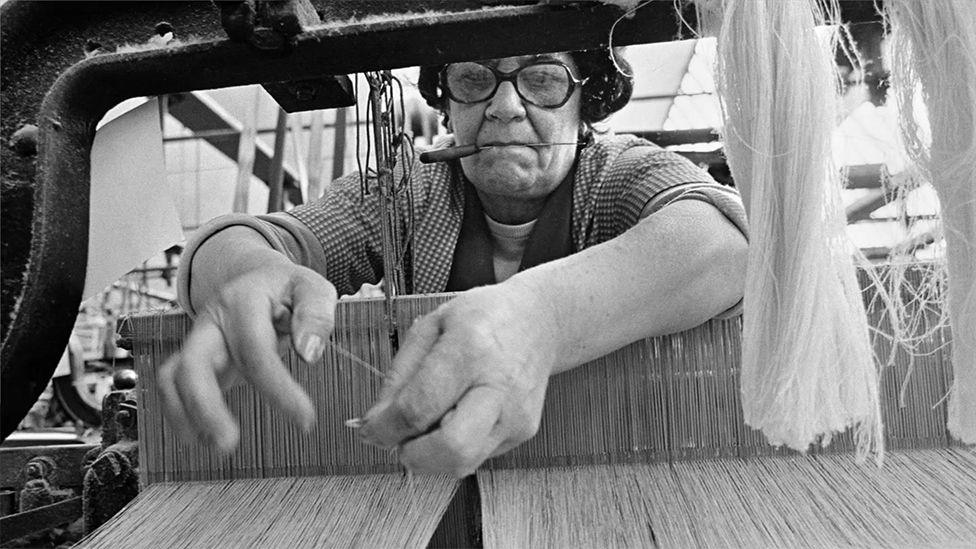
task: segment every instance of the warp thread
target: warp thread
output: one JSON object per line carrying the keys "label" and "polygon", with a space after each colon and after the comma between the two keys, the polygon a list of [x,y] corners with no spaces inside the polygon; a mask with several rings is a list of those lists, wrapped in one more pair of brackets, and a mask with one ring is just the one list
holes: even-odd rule
{"label": "warp thread", "polygon": [[440,476],[421,476],[411,480],[399,474],[261,479],[257,478],[202,482],[161,483],[150,486],[122,512],[79,544],[84,547],[99,548],[127,547],[132,548],[179,547],[193,548],[294,547],[424,547],[431,537],[456,487],[456,479]]}
{"label": "warp thread", "polygon": [[930,547],[964,546],[976,539],[976,455],[961,447],[892,452],[883,468],[852,466],[850,454],[675,461],[671,463],[619,464],[521,470],[485,470],[478,473],[486,548],[529,547]]}

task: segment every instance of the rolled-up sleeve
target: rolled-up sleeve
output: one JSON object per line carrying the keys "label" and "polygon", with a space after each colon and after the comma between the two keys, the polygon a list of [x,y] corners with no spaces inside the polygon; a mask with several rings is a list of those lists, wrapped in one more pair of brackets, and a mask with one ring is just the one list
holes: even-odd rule
{"label": "rolled-up sleeve", "polygon": [[193,260],[198,249],[216,234],[229,227],[236,226],[248,227],[261,235],[270,247],[280,252],[296,263],[310,268],[324,276],[327,271],[327,261],[321,244],[307,226],[292,215],[284,213],[255,216],[240,214],[230,214],[217,217],[197,229],[189,239],[181,258],[181,264],[177,278],[179,303],[183,309],[192,315],[196,314],[192,307],[190,297]]}
{"label": "rolled-up sleeve", "polygon": [[645,217],[676,201],[683,200],[698,200],[711,204],[723,214],[743,235],[748,241],[748,226],[744,207],[739,193],[733,188],[721,185],[714,182],[705,182],[701,183],[686,183],[672,187],[652,197],[643,208],[641,217]]}
{"label": "rolled-up sleeve", "polygon": [[[653,214],[668,205],[683,200],[697,200],[713,205],[748,241],[749,235],[746,214],[740,194],[735,188],[722,185],[715,181],[702,169],[676,153],[653,147],[635,147],[622,156],[617,163],[621,173],[626,175],[627,185],[617,201],[617,217],[623,225],[621,231],[636,223],[635,215],[642,219]],[[742,314],[742,300],[737,304],[716,317],[729,318]]]}

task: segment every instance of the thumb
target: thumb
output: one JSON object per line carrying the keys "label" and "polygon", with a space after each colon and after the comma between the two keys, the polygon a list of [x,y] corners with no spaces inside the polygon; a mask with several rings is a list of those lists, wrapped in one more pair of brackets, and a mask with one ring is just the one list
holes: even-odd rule
{"label": "thumb", "polygon": [[320,275],[304,268],[302,272],[297,273],[290,281],[291,305],[292,312],[290,322],[290,326],[294,348],[305,361],[310,362],[318,360],[333,329],[335,321],[335,310],[337,294],[333,285]]}

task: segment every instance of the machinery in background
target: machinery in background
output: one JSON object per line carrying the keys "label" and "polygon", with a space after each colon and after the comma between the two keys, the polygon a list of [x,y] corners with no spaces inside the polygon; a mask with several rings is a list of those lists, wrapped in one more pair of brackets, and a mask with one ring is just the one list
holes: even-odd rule
{"label": "machinery in background", "polygon": [[136,378],[132,370],[121,370],[112,377],[113,390],[106,395],[101,404],[102,439],[100,444],[0,448],[0,545],[14,547],[55,546],[76,541],[108,520],[138,494],[138,424],[136,398]]}

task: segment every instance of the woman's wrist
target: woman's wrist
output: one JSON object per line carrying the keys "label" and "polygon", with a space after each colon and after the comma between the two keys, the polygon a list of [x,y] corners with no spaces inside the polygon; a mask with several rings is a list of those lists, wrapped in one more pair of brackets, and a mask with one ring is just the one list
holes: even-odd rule
{"label": "woman's wrist", "polygon": [[504,288],[516,312],[521,318],[519,324],[530,333],[535,347],[544,358],[548,376],[572,368],[570,342],[566,340],[566,333],[561,321],[560,304],[551,296],[550,286],[541,282],[538,277],[522,276],[524,272],[510,278],[497,286]]}
{"label": "woman's wrist", "polygon": [[189,299],[194,311],[202,311],[205,305],[219,293],[221,287],[229,281],[259,268],[264,268],[279,263],[291,263],[287,257],[273,249],[260,233],[246,226],[230,226],[219,231],[198,246],[194,254],[190,259]]}

